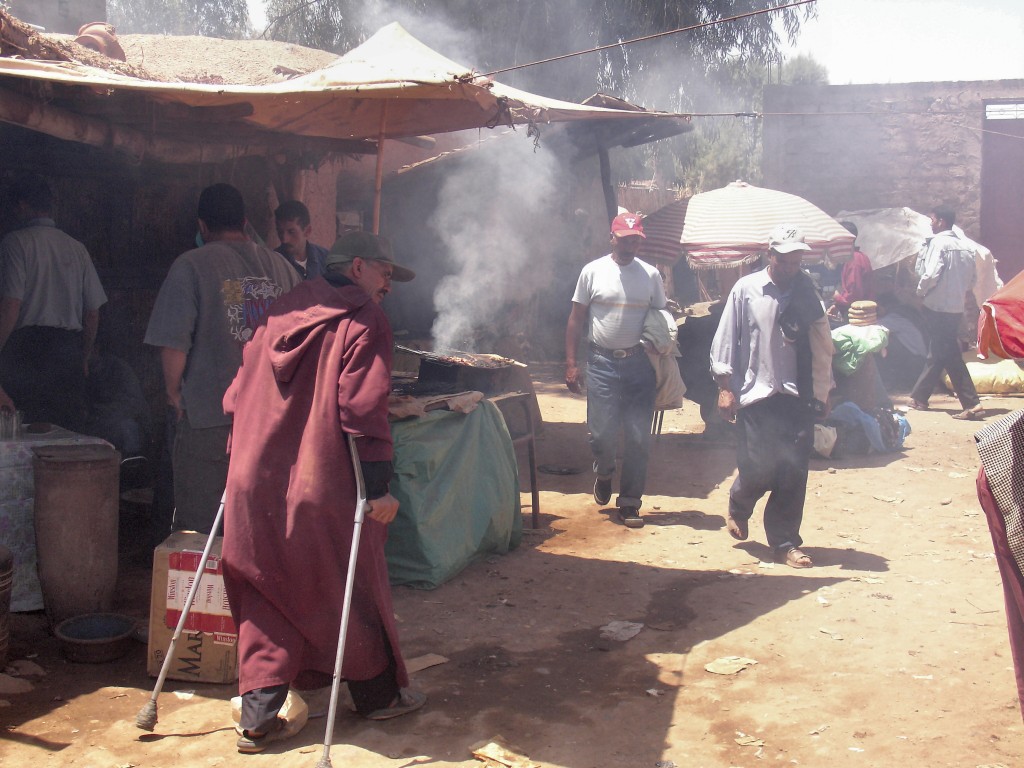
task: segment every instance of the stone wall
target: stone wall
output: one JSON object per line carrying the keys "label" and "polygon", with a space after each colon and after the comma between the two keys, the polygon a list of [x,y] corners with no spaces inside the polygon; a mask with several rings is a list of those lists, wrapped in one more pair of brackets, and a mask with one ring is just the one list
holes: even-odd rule
{"label": "stone wall", "polygon": [[82,25],[89,22],[106,21],[106,0],[8,0],[9,11],[19,20],[38,26],[44,27],[47,32],[74,35]]}
{"label": "stone wall", "polygon": [[765,186],[803,196],[833,215],[837,211],[906,206],[923,213],[936,204],[952,205],[958,213],[958,222],[970,236],[978,238],[981,202],[982,143],[985,101],[1001,99],[1024,100],[1024,80],[918,83],[832,86],[766,86],[764,93],[763,167]]}

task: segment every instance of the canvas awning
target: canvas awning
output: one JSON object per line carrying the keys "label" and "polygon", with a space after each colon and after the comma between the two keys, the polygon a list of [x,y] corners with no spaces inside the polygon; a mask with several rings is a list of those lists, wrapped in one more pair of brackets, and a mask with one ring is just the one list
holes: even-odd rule
{"label": "canvas awning", "polygon": [[[257,86],[153,81],[76,63],[0,58],[0,120],[51,133],[44,128],[72,115],[87,115],[94,133],[128,134],[129,140],[100,136],[107,146],[142,154],[155,135],[196,142],[233,141],[229,126],[239,126],[244,134],[233,142],[241,145],[250,133],[253,141],[266,140],[267,134],[353,142],[407,137],[472,128],[592,120],[653,120],[688,121],[687,116],[669,113],[602,108],[551,99],[496,83],[428,48],[394,22],[326,68],[282,82]],[[44,101],[26,83],[44,83],[55,90]]]}

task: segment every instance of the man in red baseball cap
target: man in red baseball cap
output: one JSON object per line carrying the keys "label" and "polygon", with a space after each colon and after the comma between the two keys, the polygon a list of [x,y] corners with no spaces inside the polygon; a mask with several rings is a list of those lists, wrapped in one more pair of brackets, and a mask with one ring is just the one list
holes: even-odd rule
{"label": "man in red baseball cap", "polygon": [[639,528],[645,523],[639,513],[646,477],[650,432],[656,392],[655,373],[640,339],[648,309],[664,309],[666,302],[662,278],[654,267],[636,258],[645,237],[640,214],[625,212],[615,217],[611,224],[611,253],[586,264],[578,280],[566,333],[566,384],[572,392],[581,393],[583,380],[576,356],[585,332],[588,343],[586,379],[590,444],[595,460],[594,500],[602,507],[611,500],[619,432],[624,439],[617,508],[620,520],[626,527]]}

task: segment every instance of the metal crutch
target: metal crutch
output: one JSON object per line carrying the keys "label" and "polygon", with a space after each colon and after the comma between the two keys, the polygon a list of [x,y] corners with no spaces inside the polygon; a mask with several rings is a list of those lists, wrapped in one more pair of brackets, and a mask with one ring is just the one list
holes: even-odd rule
{"label": "metal crutch", "polygon": [[221,524],[225,505],[226,493],[225,489],[212,527],[185,603],[184,607],[173,634],[154,689],[149,700],[136,716],[135,724],[140,730],[153,731],[158,719],[157,700],[165,681],[177,642],[182,632],[199,587],[202,575],[205,569],[219,528]]}
{"label": "metal crutch", "polygon": [[365,485],[355,439],[351,433],[347,435],[356,483],[357,499],[348,569],[346,580],[333,680],[325,734],[323,753],[315,768],[332,768],[330,756],[344,653],[359,544],[367,503]]}

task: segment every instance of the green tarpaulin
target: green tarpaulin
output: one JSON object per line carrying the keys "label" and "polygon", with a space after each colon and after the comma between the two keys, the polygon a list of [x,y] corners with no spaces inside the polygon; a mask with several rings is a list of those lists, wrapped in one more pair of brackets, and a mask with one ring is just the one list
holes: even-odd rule
{"label": "green tarpaulin", "polygon": [[475,558],[490,553],[505,553],[519,545],[522,531],[518,471],[514,448],[500,411],[490,401],[484,400],[469,415],[437,410],[422,418],[393,424],[395,476],[390,490],[400,503],[399,513],[389,528],[386,554],[392,584],[434,589],[457,574]]}

